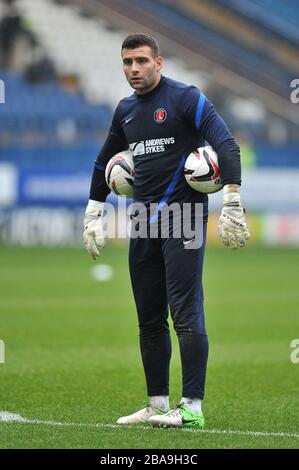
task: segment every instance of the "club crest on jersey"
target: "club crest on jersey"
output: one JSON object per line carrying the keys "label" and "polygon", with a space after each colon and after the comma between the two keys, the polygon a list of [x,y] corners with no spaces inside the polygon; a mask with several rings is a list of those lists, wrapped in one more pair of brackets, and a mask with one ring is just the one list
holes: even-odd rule
{"label": "club crest on jersey", "polygon": [[166,120],[167,116],[167,113],[165,109],[163,108],[158,108],[154,113],[154,119],[156,123],[162,123]]}

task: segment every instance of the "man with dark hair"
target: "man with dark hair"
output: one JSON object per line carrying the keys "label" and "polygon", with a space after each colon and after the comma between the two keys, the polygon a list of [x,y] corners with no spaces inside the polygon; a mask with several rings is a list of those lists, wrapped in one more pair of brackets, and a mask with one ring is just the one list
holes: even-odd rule
{"label": "man with dark hair", "polygon": [[[207,141],[217,152],[223,187],[223,206],[219,221],[219,232],[224,244],[234,248],[243,247],[249,235],[240,198],[241,171],[240,160],[240,150],[228,128],[211,103],[196,87],[186,85],[161,75],[163,63],[158,44],[152,37],[141,34],[132,34],[124,40],[121,52],[125,76],[135,92],[129,97],[121,100],[115,111],[108,137],[96,160],[84,224],[84,244],[94,260],[105,243],[102,218],[104,202],[109,192],[104,173],[107,162],[117,152],[130,148],[133,154],[135,175],[134,188],[134,200],[146,207],[146,224],[151,225],[150,206],[156,202],[158,210],[158,238],[139,237],[130,239],[129,261],[131,280],[138,316],[141,354],[146,380],[149,402],[147,406],[132,414],[118,419],[117,424],[137,424],[147,422],[153,425],[202,428],[205,424],[200,402],[204,399],[208,343],[204,318],[202,279],[208,209],[208,195],[192,190],[185,180],[183,169],[185,160],[189,154]],[[176,202],[181,206],[188,204],[191,209],[191,223],[196,223],[196,205],[200,204],[202,208],[202,243],[192,249],[186,249],[190,241],[174,235],[177,228],[173,218],[167,238],[161,232],[161,217],[162,208]],[[171,355],[171,344],[168,321],[168,305],[170,310],[179,343],[182,368],[182,397],[180,403],[169,411],[169,367]]]}
{"label": "man with dark hair", "polygon": [[160,55],[159,45],[157,41],[152,37],[147,35],[141,34],[136,34],[136,33],[128,36],[123,42],[122,46],[122,50],[125,49],[135,49],[142,46],[147,46],[151,49],[153,57],[156,58]]}

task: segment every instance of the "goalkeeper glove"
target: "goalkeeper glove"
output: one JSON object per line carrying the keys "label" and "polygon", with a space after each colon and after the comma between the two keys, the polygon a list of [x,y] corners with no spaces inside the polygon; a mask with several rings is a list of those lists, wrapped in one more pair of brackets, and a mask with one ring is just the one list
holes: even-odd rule
{"label": "goalkeeper glove", "polygon": [[223,198],[223,206],[219,221],[218,232],[225,246],[229,246],[234,249],[245,246],[246,240],[250,238],[250,234],[246,224],[245,215],[245,211],[241,205],[240,196],[240,188],[236,185],[225,185],[223,191],[224,191]]}
{"label": "goalkeeper glove", "polygon": [[99,255],[99,250],[105,246],[105,240],[104,233],[102,216],[103,212],[104,203],[92,200],[89,200],[85,213],[83,238],[85,247],[93,259],[94,261]]}

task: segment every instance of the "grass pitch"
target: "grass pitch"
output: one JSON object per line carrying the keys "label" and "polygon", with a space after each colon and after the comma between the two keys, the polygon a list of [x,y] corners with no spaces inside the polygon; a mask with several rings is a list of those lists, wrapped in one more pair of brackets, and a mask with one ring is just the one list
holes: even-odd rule
{"label": "grass pitch", "polygon": [[[176,429],[128,428],[113,425],[119,416],[133,412],[146,403],[145,385],[139,352],[136,316],[127,267],[127,249],[123,247],[107,247],[98,262],[110,265],[115,273],[112,280],[100,283],[90,276],[94,264],[83,249],[31,249],[0,247],[0,338],[5,342],[6,364],[0,364],[0,411],[15,413],[34,422],[0,422],[0,448],[180,448],[299,448],[298,422],[299,416],[299,364],[293,364],[290,359],[292,339],[299,338],[299,300],[298,281],[299,251],[294,249],[269,249],[253,247],[234,252],[224,248],[207,249],[204,274],[206,320],[210,344],[210,351],[204,408],[206,423],[205,431],[190,432]],[[181,385],[180,362],[176,338],[173,332],[173,353],[171,369],[171,403],[176,404],[180,398]]]}

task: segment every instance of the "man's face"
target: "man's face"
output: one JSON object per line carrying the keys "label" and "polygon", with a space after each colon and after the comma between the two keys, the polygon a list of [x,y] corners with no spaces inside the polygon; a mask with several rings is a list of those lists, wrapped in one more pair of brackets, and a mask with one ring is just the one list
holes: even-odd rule
{"label": "man's face", "polygon": [[154,57],[151,48],[147,46],[143,46],[133,49],[128,49],[126,48],[122,49],[123,69],[128,82],[129,82],[130,86],[136,90],[138,94],[144,94],[154,88],[159,81],[160,77],[160,73],[163,63],[162,56]]}

